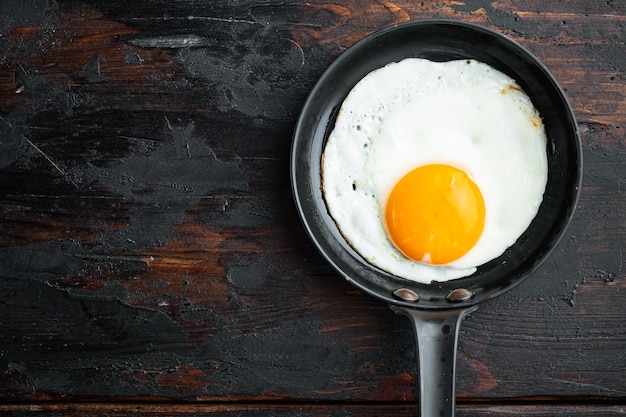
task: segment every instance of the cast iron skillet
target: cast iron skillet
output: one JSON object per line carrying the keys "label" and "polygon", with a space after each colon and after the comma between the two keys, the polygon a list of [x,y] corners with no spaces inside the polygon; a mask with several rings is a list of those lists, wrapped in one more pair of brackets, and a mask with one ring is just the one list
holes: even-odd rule
{"label": "cast iron skillet", "polygon": [[[459,323],[464,315],[478,307],[478,303],[491,299],[514,287],[531,274],[550,253],[558,242],[571,218],[578,198],[582,172],[581,145],[575,117],[560,87],[545,67],[527,50],[501,34],[477,25],[452,20],[424,20],[408,22],[383,29],[359,41],[335,60],[322,76],[311,92],[303,108],[295,129],[291,153],[291,180],[296,204],[307,233],[326,260],[348,281],[365,292],[389,304],[394,311],[408,316],[414,325],[417,337],[420,377],[420,412],[423,417],[454,416],[454,372]],[[409,57],[417,57],[440,61],[472,58],[484,62],[514,78],[531,98],[543,118],[548,138],[547,153],[549,170],[547,188],[537,216],[519,240],[501,256],[478,268],[477,272],[468,277],[443,283],[420,284],[400,279],[369,264],[346,243],[326,209],[321,189],[320,164],[324,145],[343,100],[355,84],[372,70]]]}

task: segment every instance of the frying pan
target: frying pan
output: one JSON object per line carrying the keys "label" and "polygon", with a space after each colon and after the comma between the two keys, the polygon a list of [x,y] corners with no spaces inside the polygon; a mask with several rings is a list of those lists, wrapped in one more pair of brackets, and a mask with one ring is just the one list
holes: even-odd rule
{"label": "frying pan", "polygon": [[[291,152],[290,173],[296,206],[307,233],[318,250],[343,278],[363,291],[389,304],[395,312],[406,315],[412,322],[416,334],[419,362],[419,409],[422,417],[454,416],[455,366],[459,326],[463,317],[477,308],[478,304],[494,298],[514,287],[536,270],[558,243],[571,218],[577,202],[582,176],[581,142],[574,114],[562,90],[547,69],[532,54],[517,43],[497,32],[474,24],[451,20],[421,20],[403,23],[380,30],[356,43],[333,62],[315,85],[304,105],[295,128]],[[542,116],[547,135],[548,179],[544,197],[536,216],[528,228],[512,246],[499,257],[479,267],[473,275],[452,281],[423,284],[405,280],[381,270],[365,261],[344,239],[327,211],[321,188],[320,164],[324,146],[342,102],[356,83],[373,70],[409,57],[425,58],[435,61],[474,59],[486,63],[515,79],[529,96]]]}

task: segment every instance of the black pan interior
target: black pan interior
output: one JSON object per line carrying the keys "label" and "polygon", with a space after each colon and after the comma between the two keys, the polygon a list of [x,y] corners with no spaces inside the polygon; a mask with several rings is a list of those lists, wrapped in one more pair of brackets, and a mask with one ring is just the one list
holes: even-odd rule
{"label": "black pan interior", "polygon": [[[367,37],[346,51],[327,69],[310,94],[301,112],[294,134],[291,158],[291,179],[297,207],[309,236],[326,259],[346,279],[364,291],[389,303],[425,309],[442,309],[462,306],[446,300],[447,293],[458,288],[465,288],[475,293],[474,298],[461,305],[465,307],[494,297],[511,288],[535,270],[556,245],[571,218],[578,196],[581,179],[581,146],[576,122],[572,111],[560,87],[542,64],[520,45],[497,33],[483,27],[458,21],[440,20],[426,20],[409,22],[384,29]],[[346,243],[326,209],[320,186],[320,161],[327,136],[334,126],[334,120],[343,100],[355,84],[368,73],[391,62],[398,61],[410,57],[418,57],[438,61],[472,58],[484,62],[514,78],[531,98],[535,106],[542,115],[548,138],[547,148],[549,171],[548,183],[543,202],[535,219],[519,240],[500,257],[480,267],[472,276],[444,283],[418,284],[395,277],[368,264]],[[391,293],[397,288],[410,288],[420,296],[419,303],[409,303],[395,299]]]}

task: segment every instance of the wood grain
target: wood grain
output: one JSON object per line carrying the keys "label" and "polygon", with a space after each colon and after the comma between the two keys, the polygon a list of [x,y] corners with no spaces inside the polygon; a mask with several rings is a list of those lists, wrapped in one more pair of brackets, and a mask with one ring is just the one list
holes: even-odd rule
{"label": "wood grain", "polygon": [[377,29],[410,19],[451,18],[482,24],[510,36],[539,57],[562,85],[578,119],[584,150],[584,182],[578,209],[564,240],[550,259],[528,280],[509,294],[485,304],[462,324],[458,362],[459,415],[622,415],[626,394],[625,319],[626,141],[626,4],[618,1],[481,1],[465,2],[353,1],[287,3],[272,0],[228,3],[83,1],[31,5],[15,0],[0,22],[0,397],[0,411],[20,415],[86,415],[96,408],[106,415],[380,415],[407,415],[414,411],[416,375],[415,349],[409,322],[340,279],[309,243],[293,206],[288,171],[292,127],[308,93],[327,65],[356,41]]}

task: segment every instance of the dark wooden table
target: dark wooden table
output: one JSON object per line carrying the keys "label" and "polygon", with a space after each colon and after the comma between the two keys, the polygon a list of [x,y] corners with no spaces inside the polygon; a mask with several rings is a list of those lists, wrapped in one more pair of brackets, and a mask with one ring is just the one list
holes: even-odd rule
{"label": "dark wooden table", "polygon": [[565,90],[579,122],[584,149],[584,182],[577,212],[561,244],[541,269],[514,291],[485,304],[462,324],[458,354],[457,407],[459,416],[614,416],[626,414],[626,47],[626,2],[620,0],[424,1],[359,0],[295,2],[273,0],[192,2],[11,0],[0,3],[0,375],[0,414],[24,416],[151,416],[407,416],[416,414],[416,363],[413,336],[408,320],[346,283],[324,261],[307,238],[294,207],[288,175],[291,135],[299,110],[314,83],[331,62],[356,41],[375,30],[410,19],[451,18],[483,24],[518,41],[543,61]]}

